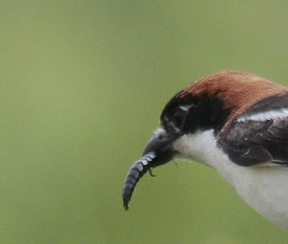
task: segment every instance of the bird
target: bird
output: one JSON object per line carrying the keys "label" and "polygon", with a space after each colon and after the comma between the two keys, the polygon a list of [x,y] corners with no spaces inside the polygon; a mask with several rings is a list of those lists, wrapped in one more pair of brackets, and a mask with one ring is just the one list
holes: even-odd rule
{"label": "bird", "polygon": [[145,147],[141,158],[130,167],[125,179],[122,191],[123,207],[128,210],[133,191],[140,178],[148,171],[153,177],[151,169],[165,164],[177,158],[196,161],[216,170],[244,200],[262,216],[285,230],[288,230],[288,88],[253,74],[241,71],[225,70],[209,75],[196,81],[176,94],[165,106],[160,117],[160,124]]}

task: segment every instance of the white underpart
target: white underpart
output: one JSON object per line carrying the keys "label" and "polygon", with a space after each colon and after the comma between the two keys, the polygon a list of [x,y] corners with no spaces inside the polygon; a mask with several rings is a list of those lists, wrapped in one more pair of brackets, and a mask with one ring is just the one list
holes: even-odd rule
{"label": "white underpart", "polygon": [[261,166],[246,167],[240,166],[230,161],[228,157],[216,144],[216,140],[214,136],[213,130],[208,130],[203,132],[199,132],[195,134],[184,135],[174,142],[174,147],[180,154],[186,158],[199,161],[215,169],[237,192],[242,198],[260,214],[272,222],[285,229],[288,230],[288,169],[280,166]]}
{"label": "white underpart", "polygon": [[286,108],[282,108],[284,109],[265,111],[267,112],[262,112],[250,115],[244,115],[240,116],[237,120],[239,122],[243,122],[248,120],[259,121],[274,120],[281,119],[287,117],[288,117],[288,109]]}

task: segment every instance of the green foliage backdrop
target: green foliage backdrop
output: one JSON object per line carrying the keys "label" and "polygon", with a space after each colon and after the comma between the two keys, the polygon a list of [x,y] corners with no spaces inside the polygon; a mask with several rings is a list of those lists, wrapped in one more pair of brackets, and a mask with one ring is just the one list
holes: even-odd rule
{"label": "green foliage backdrop", "polygon": [[72,244],[77,243],[193,243],[198,244],[287,243],[288,234],[259,216],[212,170],[198,163],[178,161],[179,168],[173,162],[155,170],[156,178],[145,176],[137,187],[128,212],[123,211],[121,199],[122,184],[128,168],[140,156],[144,146],[156,127],[161,110],[167,101],[177,92],[193,81],[216,71],[227,69],[241,70],[254,73],[282,84],[288,84],[288,18],[288,1],[272,1],[170,1],[85,1],[1,0],[0,5],[0,118],[0,228],[0,243]]}

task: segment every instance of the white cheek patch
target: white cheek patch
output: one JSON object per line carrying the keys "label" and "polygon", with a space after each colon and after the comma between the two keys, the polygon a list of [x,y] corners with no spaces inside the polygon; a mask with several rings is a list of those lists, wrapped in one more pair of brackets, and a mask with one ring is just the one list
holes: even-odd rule
{"label": "white cheek patch", "polygon": [[262,121],[273,120],[277,120],[285,118],[288,118],[288,108],[282,108],[284,109],[265,111],[267,112],[262,112],[250,115],[244,115],[240,116],[237,120],[237,122],[253,121]]}
{"label": "white cheek patch", "polygon": [[221,149],[217,145],[217,144],[213,129],[204,131],[200,131],[193,134],[184,135],[175,141],[173,145],[174,149],[180,154],[180,156],[191,160],[195,160],[213,168],[217,168],[217,165],[224,160],[228,159],[227,155],[223,153]]}

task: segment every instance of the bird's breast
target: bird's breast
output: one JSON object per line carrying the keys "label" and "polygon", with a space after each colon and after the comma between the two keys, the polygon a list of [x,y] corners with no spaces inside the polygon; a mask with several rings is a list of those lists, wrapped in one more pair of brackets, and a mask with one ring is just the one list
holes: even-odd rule
{"label": "bird's breast", "polygon": [[280,166],[268,164],[247,167],[238,165],[232,162],[218,145],[213,129],[210,130],[202,131],[192,134],[184,135],[175,141],[174,148],[180,156],[191,160],[195,160],[213,168],[232,186],[243,199],[261,215],[277,225],[287,230],[288,230],[288,168]]}

